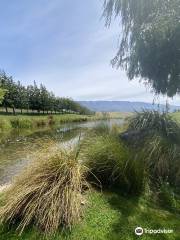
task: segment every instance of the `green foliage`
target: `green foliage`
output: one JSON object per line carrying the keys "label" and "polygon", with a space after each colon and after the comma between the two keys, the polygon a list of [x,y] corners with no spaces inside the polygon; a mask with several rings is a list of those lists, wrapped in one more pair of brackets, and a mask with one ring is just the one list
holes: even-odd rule
{"label": "green foliage", "polygon": [[[178,188],[180,181],[180,127],[169,115],[165,113],[161,113],[154,111],[145,111],[141,113],[138,113],[130,120],[129,127],[127,132],[136,131],[137,138],[130,144],[135,146],[136,150],[138,150],[139,154],[144,157],[145,164],[147,171],[150,176],[151,182],[153,185],[157,185],[161,181],[167,181],[176,188]],[[138,140],[140,135],[141,141]]]}
{"label": "green foliage", "polygon": [[[175,232],[166,236],[170,240],[178,238],[179,216],[173,212],[178,210],[179,206],[177,201],[178,197],[174,195],[174,190],[168,180],[161,178],[162,182],[153,178],[156,188],[151,188],[158,197],[160,205],[155,204],[149,199],[145,199],[140,194],[144,189],[144,185],[149,183],[148,176],[152,180],[151,176],[147,174],[153,162],[154,158],[158,153],[157,149],[160,149],[160,156],[163,156],[163,162],[169,150],[169,145],[166,145],[166,140],[174,130],[178,130],[170,118],[156,112],[150,114],[144,115],[144,124],[140,120],[138,125],[138,116],[134,116],[134,123],[132,120],[128,131],[136,130],[146,132],[145,143],[142,147],[150,142],[146,142],[147,139],[153,140],[152,136],[160,137],[165,143],[165,147],[161,143],[155,150],[153,158],[150,158],[150,165],[146,166],[146,150],[138,147],[134,149],[126,144],[119,136],[119,130],[116,126],[99,125],[85,135],[82,141],[79,154],[77,157],[77,151],[63,151],[53,144],[49,147],[44,146],[45,150],[36,157],[36,163],[20,177],[16,181],[16,182],[3,198],[1,212],[4,222],[11,222],[9,229],[5,223],[5,228],[0,228],[1,239],[17,239],[21,240],[30,239],[44,239],[42,232],[52,232],[56,231],[56,234],[46,238],[54,240],[61,239],[67,240],[84,239],[123,239],[134,239],[134,230],[137,225],[151,229],[168,228],[172,228]],[[104,190],[109,191],[101,193],[90,191],[88,195],[88,202],[84,201],[86,195],[82,195],[87,185],[85,179],[94,182],[98,178],[101,182]],[[73,226],[70,232],[67,228],[62,232],[60,227],[66,223],[64,216],[68,216],[72,220]],[[12,230],[19,225],[21,230],[26,225],[30,226],[19,236]],[[82,205],[78,208],[81,201],[85,204],[86,213],[82,216]],[[144,239],[150,240],[153,236],[146,234]],[[178,138],[173,134],[172,141],[176,142]],[[80,188],[76,191],[77,182],[82,184]],[[148,128],[150,127],[156,130],[152,133]],[[79,224],[75,224],[77,220],[82,220]],[[158,235],[156,239],[161,239],[162,235]],[[153,125],[159,120],[157,126]],[[91,172],[88,175],[89,167]],[[99,180],[95,182],[99,185]],[[127,193],[134,194],[128,196]],[[150,121],[147,121],[146,115]],[[30,222],[36,226],[32,226]]]}
{"label": "green foliage", "polygon": [[42,112],[43,113],[64,113],[64,112],[84,114],[92,114],[92,112],[71,99],[67,98],[60,98],[55,96],[54,93],[48,91],[45,86],[41,84],[39,88],[34,80],[34,85],[30,85],[25,87],[19,82],[14,82],[13,78],[8,76],[5,72],[0,72],[0,84],[6,91],[4,93],[2,98],[2,91],[0,88],[0,103],[6,110],[8,113],[8,108],[12,108],[15,115],[16,113],[16,109],[20,109],[22,114],[23,110],[30,111],[28,110],[35,111],[38,113]]}
{"label": "green foliage", "polygon": [[4,119],[0,119],[0,133],[4,131],[7,131],[11,129],[12,127],[11,123],[8,121]]}
{"label": "green foliage", "polygon": [[112,61],[112,64],[118,67],[122,66],[127,70],[129,78],[132,79],[136,77],[140,77],[144,79],[145,83],[151,86],[158,95],[160,93],[172,96],[180,92],[180,51],[179,53],[180,44],[179,40],[180,36],[180,26],[179,22],[180,8],[180,0],[143,0],[145,1],[137,0],[104,0],[104,15],[107,25],[110,25],[112,16],[119,17],[122,27],[121,31],[122,35],[120,46],[116,56]]}
{"label": "green foliage", "polygon": [[14,128],[24,129],[40,127],[58,124],[64,123],[75,122],[85,122],[92,119],[91,117],[77,114],[61,114],[63,115],[58,115],[38,116],[40,115],[32,116],[21,115],[11,116],[0,116],[0,129],[4,131],[9,129]]}
{"label": "green foliage", "polygon": [[149,137],[149,136],[153,136],[157,134],[165,138],[170,142],[179,143],[180,139],[180,126],[177,122],[173,120],[171,116],[165,112],[159,113],[161,112],[155,111],[150,111],[144,110],[141,112],[137,112],[129,121],[129,125],[128,130],[136,130],[142,132]]}
{"label": "green foliage", "polygon": [[13,128],[22,128],[20,129],[25,128],[32,128],[33,124],[33,123],[30,119],[24,118],[19,118],[18,117],[10,119],[10,122]]}
{"label": "green foliage", "polygon": [[4,96],[6,92],[4,89],[0,88],[0,104],[1,104],[4,98]]}
{"label": "green foliage", "polygon": [[169,183],[164,181],[160,184],[159,189],[158,195],[159,201],[162,206],[164,206],[169,209],[176,209],[177,204],[176,202],[175,195],[173,190],[169,184]]}
{"label": "green foliage", "polygon": [[95,131],[90,133],[85,139],[82,146],[82,154],[85,162],[88,167],[91,171],[90,178],[94,180],[98,179],[100,185],[101,183],[103,188],[115,186],[127,193],[131,193],[138,194],[143,191],[144,185],[145,175],[143,163],[140,158],[137,159],[134,152],[123,143],[118,137],[118,133],[104,125],[100,125],[93,130]]}

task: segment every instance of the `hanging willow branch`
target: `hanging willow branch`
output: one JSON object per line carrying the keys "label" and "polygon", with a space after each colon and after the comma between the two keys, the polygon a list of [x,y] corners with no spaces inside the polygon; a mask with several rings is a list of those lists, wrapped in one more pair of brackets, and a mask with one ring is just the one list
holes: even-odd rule
{"label": "hanging willow branch", "polygon": [[110,26],[113,18],[117,18],[120,22],[121,28],[121,40],[119,48],[115,57],[112,61],[112,65],[118,68],[121,67],[128,71],[127,72],[129,79],[132,79],[136,77],[140,77],[150,84],[155,93],[160,94],[160,93],[172,96],[180,92],[180,12],[180,0],[104,0],[104,8],[103,17],[105,18],[106,26]]}

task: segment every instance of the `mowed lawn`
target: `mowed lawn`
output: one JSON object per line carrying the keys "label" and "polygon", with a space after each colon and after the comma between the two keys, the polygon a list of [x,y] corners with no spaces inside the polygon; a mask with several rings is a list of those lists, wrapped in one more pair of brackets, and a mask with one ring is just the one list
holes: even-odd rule
{"label": "mowed lawn", "polygon": [[[116,192],[107,192],[101,193],[93,190],[89,195],[88,199],[85,205],[85,216],[80,224],[79,224],[72,229],[71,233],[65,230],[63,233],[58,233],[54,236],[47,237],[47,240],[123,240],[132,240],[140,238],[144,240],[180,240],[180,227],[179,222],[180,216],[177,212],[169,211],[148,201],[143,198],[124,196]],[[13,230],[9,230],[8,227],[3,228],[1,225],[0,234],[0,240],[44,240],[43,235],[35,229],[29,229],[20,236]],[[144,234],[142,237],[135,236],[134,229],[138,226],[149,229],[171,229],[175,232],[171,234]]]}

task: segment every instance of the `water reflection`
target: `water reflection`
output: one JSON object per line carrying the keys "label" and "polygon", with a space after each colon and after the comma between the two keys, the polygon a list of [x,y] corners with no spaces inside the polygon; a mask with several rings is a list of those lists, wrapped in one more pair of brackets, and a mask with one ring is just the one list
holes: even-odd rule
{"label": "water reflection", "polygon": [[115,124],[120,125],[123,123],[123,119],[110,119],[112,120],[95,121],[79,123],[70,123],[48,128],[39,129],[35,131],[29,130],[15,130],[9,133],[0,136],[0,142],[0,184],[3,184],[11,182],[13,177],[17,175],[32,159],[31,154],[41,148],[41,144],[45,143],[50,139],[52,139],[59,144],[71,141],[71,143],[77,142],[79,135],[83,133],[87,129],[92,128],[100,122],[105,123],[111,125]]}

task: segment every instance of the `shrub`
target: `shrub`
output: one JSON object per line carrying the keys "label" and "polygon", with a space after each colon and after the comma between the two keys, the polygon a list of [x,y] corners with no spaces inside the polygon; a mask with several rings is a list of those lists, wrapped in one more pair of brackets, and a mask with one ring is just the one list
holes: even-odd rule
{"label": "shrub", "polygon": [[[86,174],[86,169],[79,162],[77,158],[77,152],[72,149],[59,149],[59,147],[50,146],[37,156],[35,162],[17,178],[15,182],[6,194],[6,203],[0,210],[0,217],[2,222],[12,224],[17,223],[18,225],[17,229],[21,232],[28,226],[33,223],[47,234],[50,233],[54,233],[60,226],[72,228],[70,227],[81,219],[82,211],[82,207],[81,205],[83,189],[88,185],[85,180]],[[53,153],[50,153],[52,149],[53,147]]]}

